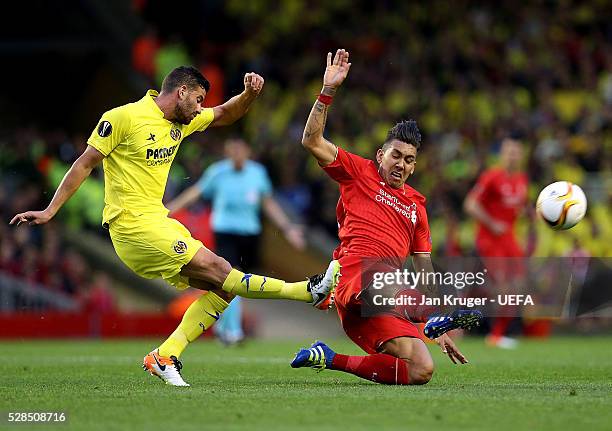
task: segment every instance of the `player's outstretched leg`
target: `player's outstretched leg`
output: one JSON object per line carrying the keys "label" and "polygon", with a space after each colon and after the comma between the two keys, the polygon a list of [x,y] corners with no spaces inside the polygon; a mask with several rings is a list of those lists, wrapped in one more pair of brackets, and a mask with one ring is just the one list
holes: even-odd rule
{"label": "player's outstretched leg", "polygon": [[303,281],[290,283],[286,281],[259,275],[247,273],[232,269],[223,284],[222,289],[230,294],[255,299],[289,299],[307,302],[318,308],[325,309],[330,307],[333,303],[333,292],[339,281],[340,273],[340,263],[334,259],[329,265],[326,272],[309,277]]}
{"label": "player's outstretched leg", "polygon": [[[152,375],[159,377],[168,384],[180,386],[188,386],[180,374],[180,367],[170,365],[176,361],[180,364],[178,359],[188,344],[196,339],[216,322],[227,307],[230,300],[234,297],[234,293],[252,293],[244,296],[254,298],[276,298],[295,299],[313,303],[314,306],[320,307],[322,303],[329,303],[340,277],[340,264],[336,261],[332,261],[325,272],[311,277],[303,282],[289,283],[279,280],[251,274],[245,274],[229,267],[229,273],[222,286],[234,286],[229,290],[225,289],[208,292],[192,303],[185,313],[181,322],[177,328],[164,343],[144,358],[143,368]],[[215,288],[215,283],[196,278],[190,278],[198,271],[188,270],[181,274],[190,277],[189,282],[192,287],[211,290]],[[208,251],[204,255],[210,258],[218,266],[217,271],[221,272],[226,261]],[[160,366],[156,363],[155,358],[161,359]]]}
{"label": "player's outstretched leg", "polygon": [[182,268],[181,275],[190,279],[195,279],[211,283],[229,294],[258,299],[287,299],[319,304],[332,294],[339,277],[340,267],[338,261],[332,261],[328,268],[324,277],[314,276],[303,281],[292,283],[269,277],[240,271],[232,268],[228,262],[205,248],[201,248],[187,265]]}
{"label": "player's outstretched leg", "polygon": [[477,310],[456,310],[451,313],[445,314],[434,315],[429,318],[426,323],[423,331],[426,336],[431,339],[435,339],[449,331],[456,329],[464,329],[469,330],[480,325],[483,318],[482,313]]}
{"label": "player's outstretched leg", "polygon": [[407,356],[393,355],[385,353],[379,353],[363,356],[351,356],[336,353],[323,342],[317,341],[308,348],[301,349],[296,355],[291,363],[292,368],[310,367],[319,371],[328,369],[346,372],[377,383],[395,385],[414,385],[425,384],[430,380],[433,373],[433,363],[423,342],[417,339],[409,339],[408,343],[420,343],[420,345],[408,348]]}

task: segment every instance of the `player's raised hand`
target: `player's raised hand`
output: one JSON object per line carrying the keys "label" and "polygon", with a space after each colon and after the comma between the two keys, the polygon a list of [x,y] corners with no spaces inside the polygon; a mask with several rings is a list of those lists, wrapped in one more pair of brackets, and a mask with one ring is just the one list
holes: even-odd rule
{"label": "player's raised hand", "polygon": [[461,353],[452,340],[448,334],[444,334],[435,340],[435,341],[440,347],[443,353],[447,354],[453,363],[457,364],[457,361],[462,364],[464,364],[468,362],[467,358]]}
{"label": "player's raised hand", "polygon": [[349,52],[343,49],[338,49],[332,61],[332,53],[328,51],[327,58],[327,65],[323,79],[324,83],[324,87],[330,87],[334,89],[341,85],[347,76],[351,65],[349,62]]}
{"label": "player's raised hand", "polygon": [[262,90],[264,85],[264,79],[260,75],[251,72],[244,75],[244,81],[245,91],[254,95],[258,96]]}
{"label": "player's raised hand", "polygon": [[15,224],[18,226],[24,223],[28,223],[30,225],[38,225],[47,223],[53,217],[48,211],[45,210],[41,211],[29,211],[15,215],[8,224],[12,225]]}

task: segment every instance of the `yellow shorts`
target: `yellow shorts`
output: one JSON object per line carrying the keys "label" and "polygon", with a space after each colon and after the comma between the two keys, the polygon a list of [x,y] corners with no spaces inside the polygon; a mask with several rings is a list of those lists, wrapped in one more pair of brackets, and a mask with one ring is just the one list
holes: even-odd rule
{"label": "yellow shorts", "polygon": [[151,279],[160,277],[178,289],[185,289],[189,287],[188,278],[179,274],[183,266],[190,262],[193,257],[200,248],[204,247],[201,241],[193,238],[188,230],[178,221],[168,217],[164,214],[149,214],[135,215],[124,212],[110,223],[109,230],[116,253],[127,266],[140,276]]}

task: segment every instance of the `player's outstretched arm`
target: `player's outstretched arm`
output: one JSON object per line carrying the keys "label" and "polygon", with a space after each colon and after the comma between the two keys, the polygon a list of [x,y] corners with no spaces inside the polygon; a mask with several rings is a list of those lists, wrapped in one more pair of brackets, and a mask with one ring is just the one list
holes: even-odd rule
{"label": "player's outstretched arm", "polygon": [[89,144],[83,153],[73,164],[64,177],[55,193],[53,198],[45,210],[41,211],[29,211],[15,215],[12,219],[9,224],[16,224],[28,223],[31,225],[37,225],[47,223],[59,210],[69,198],[73,195],[83,182],[90,174],[94,167],[100,163],[105,156]]}
{"label": "player's outstretched arm", "polygon": [[264,78],[255,73],[247,73],[244,77],[244,91],[240,94],[233,97],[223,104],[213,108],[214,119],[210,125],[212,127],[224,126],[232,124],[246,114],[250,106],[261,92],[264,85]]}
{"label": "player's outstretched arm", "polygon": [[332,61],[332,52],[327,53],[327,64],[323,81],[323,88],[319,97],[315,102],[308,118],[302,138],[302,145],[324,166],[328,165],[334,161],[337,153],[337,148],[330,142],[323,137],[323,132],[326,122],[328,109],[335,94],[337,89],[342,83],[346,77],[351,65],[348,61],[349,59],[349,53],[343,49],[338,49]]}

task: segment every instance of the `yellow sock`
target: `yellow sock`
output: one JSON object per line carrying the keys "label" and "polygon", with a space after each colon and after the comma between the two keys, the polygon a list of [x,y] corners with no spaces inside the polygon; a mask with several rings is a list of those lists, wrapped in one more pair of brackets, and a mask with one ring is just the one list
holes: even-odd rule
{"label": "yellow sock", "polygon": [[179,325],[166,341],[159,346],[159,355],[169,357],[173,355],[178,358],[188,344],[198,338],[204,331],[212,326],[218,319],[220,315],[227,307],[228,303],[213,292],[208,292],[192,303],[186,311]]}
{"label": "yellow sock", "polygon": [[304,281],[292,283],[288,283],[282,280],[267,277],[248,273],[246,274],[233,268],[224,282],[222,289],[227,292],[247,298],[276,299],[287,299],[308,302],[312,302],[312,294],[307,290],[308,280]]}

